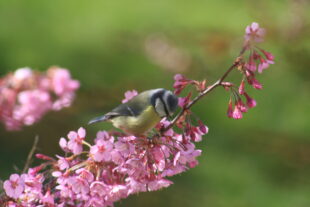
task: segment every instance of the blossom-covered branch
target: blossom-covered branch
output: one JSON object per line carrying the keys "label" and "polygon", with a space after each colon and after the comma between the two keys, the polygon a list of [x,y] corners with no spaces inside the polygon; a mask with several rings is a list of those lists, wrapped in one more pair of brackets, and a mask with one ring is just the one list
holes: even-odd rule
{"label": "blossom-covered branch", "polygon": [[[182,108],[181,112],[174,118],[170,125],[163,129],[163,131],[167,130],[174,126],[184,115],[186,116],[192,106],[203,97],[214,89],[219,86],[223,86],[226,90],[230,90],[234,99],[235,105],[234,111],[232,108],[232,98],[230,98],[228,111],[227,112],[228,117],[236,119],[242,118],[242,113],[247,111],[248,109],[256,106],[256,101],[249,96],[245,91],[245,81],[255,89],[262,89],[262,85],[255,79],[255,72],[258,71],[259,73],[268,68],[270,64],[274,64],[274,56],[270,53],[257,47],[256,43],[262,42],[265,34],[265,29],[259,27],[258,23],[253,22],[251,25],[246,27],[245,41],[240,53],[234,62],[220,78],[210,86],[206,87],[206,81],[198,82],[200,81],[190,80],[179,74],[175,76],[175,82],[174,86],[176,94],[180,94],[185,87],[189,85],[195,85],[198,92],[198,94],[194,99],[190,100],[190,96],[181,99],[180,103]],[[238,89],[236,89],[234,84],[230,82],[224,82],[225,78],[235,69],[239,70],[243,76],[242,75],[242,80]],[[241,96],[244,96],[246,100],[246,104],[243,103]],[[248,59],[245,58],[247,54]]]}
{"label": "blossom-covered branch", "polygon": [[[29,169],[27,173],[21,174],[12,174],[9,179],[4,182],[4,188],[6,195],[1,198],[2,203],[9,207],[26,206],[53,206],[62,207],[66,206],[93,207],[113,206],[114,202],[140,192],[153,191],[166,187],[172,184],[168,177],[181,173],[198,165],[197,157],[203,152],[195,147],[195,143],[202,140],[202,136],[208,133],[208,128],[201,120],[192,118],[191,107],[207,94],[217,87],[222,86],[231,93],[227,115],[235,119],[242,118],[242,113],[255,106],[256,102],[247,93],[245,89],[246,82],[257,90],[263,88],[256,78],[256,71],[261,72],[273,63],[273,55],[257,47],[257,43],[262,41],[264,30],[256,23],[252,23],[246,30],[245,42],[240,54],[231,66],[220,79],[208,86],[206,81],[191,80],[179,74],[175,76],[174,88],[177,95],[181,94],[184,88],[193,85],[198,95],[192,99],[192,92],[179,99],[180,113],[171,121],[164,119],[157,125],[154,133],[147,137],[143,136],[133,136],[115,132],[99,131],[96,136],[93,143],[86,142],[86,130],[82,127],[75,131],[69,132],[66,138],[60,138],[59,144],[65,155],[54,158],[38,153],[36,157],[45,161],[40,165]],[[224,82],[230,72],[238,70],[242,76],[239,88],[231,82]],[[138,93],[135,91],[128,91],[123,102],[127,101]]]}
{"label": "blossom-covered branch", "polygon": [[7,130],[20,130],[23,125],[31,125],[38,121],[46,113],[51,110],[58,110],[70,106],[75,96],[75,92],[79,87],[79,82],[76,80],[72,80],[70,73],[67,69],[56,67],[50,67],[45,74],[28,68],[21,68],[12,73],[11,73],[0,79],[0,121],[4,123]]}

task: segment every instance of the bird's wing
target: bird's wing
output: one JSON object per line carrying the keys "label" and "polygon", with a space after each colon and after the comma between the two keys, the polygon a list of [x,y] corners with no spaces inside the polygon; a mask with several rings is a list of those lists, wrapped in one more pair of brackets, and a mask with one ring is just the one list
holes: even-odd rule
{"label": "bird's wing", "polygon": [[105,115],[107,115],[111,114],[113,116],[111,117],[120,116],[139,116],[145,109],[150,103],[149,98],[144,96],[148,96],[148,94],[146,93],[142,93],[138,95],[137,95],[127,102],[122,104],[115,108],[110,112]]}

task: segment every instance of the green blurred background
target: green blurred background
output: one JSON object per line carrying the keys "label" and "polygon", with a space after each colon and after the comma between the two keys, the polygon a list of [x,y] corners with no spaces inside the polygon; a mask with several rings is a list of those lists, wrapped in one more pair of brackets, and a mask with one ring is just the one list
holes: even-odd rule
{"label": "green blurred background", "polygon": [[[17,132],[7,132],[1,124],[0,129],[0,179],[7,179],[10,173],[22,168],[36,135],[40,136],[39,151],[50,155],[59,154],[58,139],[69,132],[85,125],[90,118],[106,112],[121,101],[124,91],[131,89],[143,90],[161,87],[172,89],[174,73],[182,73],[193,79],[207,78],[210,82],[216,80],[234,60],[242,44],[245,26],[255,21],[268,30],[266,41],[261,46],[275,55],[277,63],[257,78],[264,84],[264,91],[250,91],[251,95],[258,101],[258,106],[248,112],[242,120],[232,120],[225,117],[229,94],[220,88],[216,90],[194,107],[193,111],[209,126],[210,132],[199,145],[203,152],[197,167],[171,179],[176,183],[168,188],[157,192],[143,193],[133,196],[116,204],[116,206],[161,206],[258,207],[262,206],[279,207],[310,207],[310,94],[310,2],[306,0],[250,0],[246,1],[238,0],[176,0],[136,1],[94,0],[90,1],[64,0],[0,0],[0,76],[21,67],[27,66],[40,70],[45,70],[53,64],[70,69],[73,77],[81,81],[81,86],[73,106],[58,112],[50,112],[38,123]],[[110,129],[111,125],[104,124],[87,127],[89,138],[92,138],[99,129]],[[240,77],[235,74],[228,78],[239,83]]]}

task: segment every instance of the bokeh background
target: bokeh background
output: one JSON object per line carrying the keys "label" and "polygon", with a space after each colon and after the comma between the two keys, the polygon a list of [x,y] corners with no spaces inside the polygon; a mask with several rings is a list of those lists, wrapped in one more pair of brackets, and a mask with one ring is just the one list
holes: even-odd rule
{"label": "bokeh background", "polygon": [[[40,139],[38,151],[51,155],[59,153],[58,140],[70,131],[86,125],[89,119],[107,111],[120,102],[125,91],[129,89],[143,90],[161,87],[172,89],[174,73],[181,73],[193,79],[207,78],[211,82],[221,75],[232,62],[238,53],[242,44],[245,26],[255,21],[268,30],[266,41],[261,46],[274,54],[277,63],[258,77],[264,85],[264,91],[251,91],[250,94],[258,101],[258,106],[248,112],[242,120],[232,120],[225,117],[229,94],[219,88],[195,106],[193,110],[210,127],[210,132],[199,145],[203,152],[197,167],[171,179],[176,183],[168,188],[157,192],[143,193],[133,196],[116,204],[116,206],[172,206],[185,207],[189,206],[230,207],[310,207],[310,37],[310,2],[306,0],[247,0],[194,0],[190,1],[178,0],[135,1],[95,0],[90,1],[62,0],[45,1],[39,0],[0,0],[0,76],[21,67],[27,66],[40,70],[45,70],[53,64],[70,69],[73,77],[82,83],[73,106],[58,112],[51,112],[38,123],[17,132],[7,132],[1,124],[0,129],[0,179],[7,179],[10,173],[22,168],[35,136],[39,135]],[[111,129],[109,124],[99,124],[86,127],[90,139],[100,129]],[[229,79],[239,82],[241,77],[232,74]]]}

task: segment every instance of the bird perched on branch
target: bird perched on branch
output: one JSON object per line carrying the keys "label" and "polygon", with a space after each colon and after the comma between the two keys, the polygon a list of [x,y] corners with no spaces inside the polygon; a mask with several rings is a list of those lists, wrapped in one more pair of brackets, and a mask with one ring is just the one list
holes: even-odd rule
{"label": "bird perched on branch", "polygon": [[129,101],[118,106],[111,111],[102,116],[97,117],[91,120],[88,124],[105,121],[112,122],[113,126],[122,130],[126,133],[134,135],[143,135],[156,126],[157,123],[164,117],[171,117],[177,108],[178,104],[178,97],[168,90],[160,88],[161,89],[153,89],[145,91],[141,93],[129,100]]}

